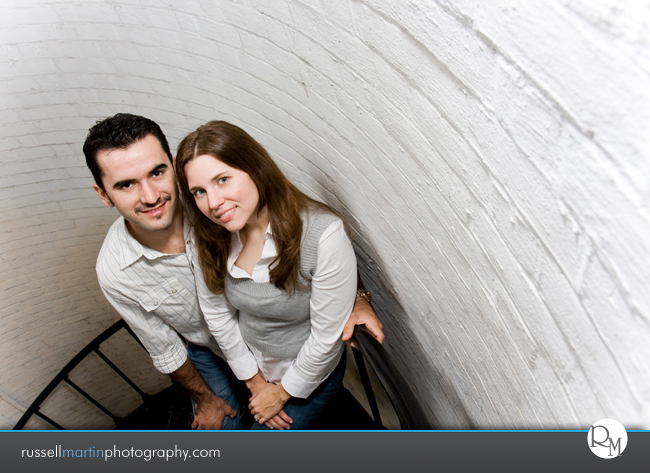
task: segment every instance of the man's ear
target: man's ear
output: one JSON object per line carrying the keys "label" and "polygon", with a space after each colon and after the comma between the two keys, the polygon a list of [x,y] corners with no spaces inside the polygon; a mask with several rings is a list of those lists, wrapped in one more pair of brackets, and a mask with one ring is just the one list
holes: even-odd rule
{"label": "man's ear", "polygon": [[104,204],[109,207],[114,207],[114,205],[111,200],[103,189],[100,188],[97,184],[93,184],[93,187],[95,191]]}

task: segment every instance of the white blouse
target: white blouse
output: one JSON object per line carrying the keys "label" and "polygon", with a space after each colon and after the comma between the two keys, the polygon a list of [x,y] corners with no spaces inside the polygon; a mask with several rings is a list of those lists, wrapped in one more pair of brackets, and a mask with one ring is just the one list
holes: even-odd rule
{"label": "white blouse", "polygon": [[[272,358],[247,345],[243,339],[239,328],[237,311],[227,300],[224,294],[214,294],[206,287],[198,261],[196,245],[192,245],[192,258],[199,302],[209,328],[222,349],[231,368],[238,379],[243,380],[251,379],[258,371],[267,382],[281,382],[285,390],[291,395],[298,398],[306,398],[334,371],[344,347],[341,338],[343,328],[351,313],[354,302],[357,285],[356,257],[342,222],[338,220],[328,226],[319,240],[316,272],[313,277],[310,310],[311,332],[296,358]],[[269,283],[269,265],[278,255],[269,224],[265,236],[265,241],[261,257],[254,267],[252,276],[234,264],[243,248],[238,231],[232,234],[231,249],[227,264],[228,273],[235,278],[246,278],[258,283]]]}

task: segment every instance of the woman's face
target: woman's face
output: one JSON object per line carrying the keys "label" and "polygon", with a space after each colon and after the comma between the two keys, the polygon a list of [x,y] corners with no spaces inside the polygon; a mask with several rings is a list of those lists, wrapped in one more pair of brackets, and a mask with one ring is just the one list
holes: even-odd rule
{"label": "woman's face", "polygon": [[257,222],[257,207],[259,199],[259,192],[254,182],[247,173],[229,166],[217,159],[209,155],[201,155],[186,163],[185,168],[190,191],[193,195],[198,207],[203,214],[215,223],[224,227],[231,232],[240,231],[246,224],[253,224]]}

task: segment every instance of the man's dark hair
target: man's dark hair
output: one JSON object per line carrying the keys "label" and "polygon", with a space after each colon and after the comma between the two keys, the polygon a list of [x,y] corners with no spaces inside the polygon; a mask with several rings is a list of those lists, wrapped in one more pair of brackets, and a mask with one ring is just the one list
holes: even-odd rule
{"label": "man's dark hair", "polygon": [[118,149],[124,149],[137,142],[149,135],[153,135],[160,143],[173,166],[172,155],[168,143],[160,127],[153,121],[144,117],[125,113],[119,113],[113,116],[97,122],[89,131],[83,146],[83,152],[86,159],[86,163],[92,174],[96,183],[101,189],[105,191],[102,179],[103,173],[97,161],[97,155],[100,151]]}

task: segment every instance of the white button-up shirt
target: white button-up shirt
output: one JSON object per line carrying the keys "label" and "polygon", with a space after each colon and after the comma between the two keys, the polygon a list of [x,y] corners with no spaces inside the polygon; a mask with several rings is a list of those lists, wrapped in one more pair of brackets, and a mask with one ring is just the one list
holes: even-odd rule
{"label": "white button-up shirt", "polygon": [[106,298],[133,330],[150,354],[155,368],[164,373],[171,373],[180,368],[187,358],[187,350],[179,334],[192,343],[209,347],[218,355],[223,356],[205,321],[197,299],[194,275],[190,258],[191,240],[189,224],[183,225],[187,252],[176,254],[164,254],[142,245],[130,235],[126,227],[124,217],[119,217],[109,230],[99,253],[96,268],[99,284]]}
{"label": "white button-up shirt", "polygon": [[[199,301],[209,327],[219,344],[237,378],[241,380],[251,379],[258,372],[269,382],[282,382],[283,388],[293,397],[306,398],[334,371],[344,348],[341,338],[343,328],[351,313],[354,302],[357,284],[356,258],[352,246],[341,221],[337,220],[328,226],[320,238],[318,245],[317,267],[311,283],[310,317],[311,333],[296,358],[284,359],[272,358],[247,345],[241,335],[237,319],[237,310],[229,304],[224,294],[214,294],[205,286],[195,248],[192,252]],[[278,255],[269,224],[265,236],[265,242],[261,258],[256,264],[251,275],[234,264],[243,248],[238,232],[232,234],[231,249],[227,265],[229,274],[235,278],[246,278],[258,283],[269,283],[269,265]]]}

